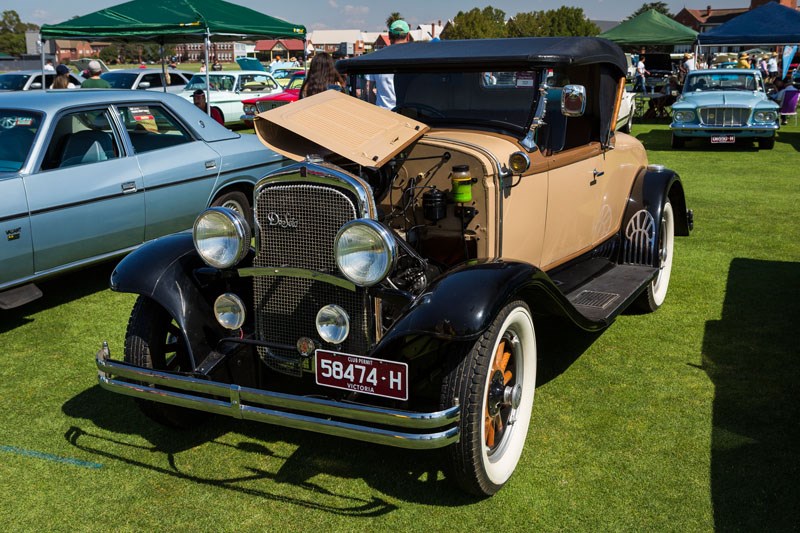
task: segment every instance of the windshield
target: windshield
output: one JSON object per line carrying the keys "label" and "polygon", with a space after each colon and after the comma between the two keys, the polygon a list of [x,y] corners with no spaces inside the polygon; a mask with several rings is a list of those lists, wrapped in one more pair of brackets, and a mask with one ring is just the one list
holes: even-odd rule
{"label": "windshield", "polygon": [[[433,126],[451,125],[484,127],[507,132],[521,137],[527,133],[538,93],[537,73],[532,71],[515,72],[461,72],[384,74],[351,76],[351,92],[360,98],[387,107],[393,104],[395,111]],[[392,79],[396,101],[386,98],[386,87],[391,85]]]}
{"label": "windshield", "polygon": [[29,156],[36,133],[41,123],[41,114],[10,109],[0,109],[0,172],[12,172],[19,171]]}
{"label": "windshield", "polygon": [[23,90],[25,84],[31,75],[27,74],[2,74],[0,77],[0,90]]}
{"label": "windshield", "polygon": [[760,75],[754,72],[741,73],[703,72],[687,76],[684,92],[718,91],[722,90],[731,91],[764,91],[763,85]]}
{"label": "windshield", "polygon": [[138,76],[138,73],[130,73],[106,72],[101,75],[101,78],[107,81],[111,86],[111,88],[118,89],[131,89],[133,86]]}

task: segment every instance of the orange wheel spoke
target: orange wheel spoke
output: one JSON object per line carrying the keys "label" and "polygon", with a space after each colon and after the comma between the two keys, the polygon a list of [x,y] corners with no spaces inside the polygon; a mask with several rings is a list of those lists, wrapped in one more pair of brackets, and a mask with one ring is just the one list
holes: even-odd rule
{"label": "orange wheel spoke", "polygon": [[504,384],[508,384],[511,380],[513,376],[512,372],[511,371],[508,371],[504,372]]}
{"label": "orange wheel spoke", "polygon": [[494,447],[495,433],[494,426],[492,422],[492,418],[487,414],[485,418],[485,438],[487,447],[491,448]]}

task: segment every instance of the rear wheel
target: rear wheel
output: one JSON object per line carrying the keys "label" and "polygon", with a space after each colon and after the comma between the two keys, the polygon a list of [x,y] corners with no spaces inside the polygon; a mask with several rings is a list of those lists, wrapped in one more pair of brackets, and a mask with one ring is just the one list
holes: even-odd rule
{"label": "rear wheel", "polygon": [[447,449],[449,474],[460,487],[468,492],[482,496],[492,495],[504,485],[512,474],[520,458],[527,434],[535,392],[537,353],[534,329],[530,311],[523,301],[515,301],[504,307],[491,326],[475,343],[469,352],[445,378],[442,387],[442,406],[447,407],[457,404],[461,406],[460,441]]}
{"label": "rear wheel", "polygon": [[758,139],[758,143],[759,149],[769,150],[774,148],[775,140],[775,136],[767,138],[762,138]]}
{"label": "rear wheel", "polygon": [[[151,299],[140,295],[133,308],[126,333],[124,362],[142,367],[170,371],[188,371],[192,370],[184,338],[179,328],[164,308]],[[209,415],[203,412],[155,402],[137,399],[138,404],[143,413],[153,420],[168,426],[182,428],[194,427]]]}
{"label": "rear wheel", "polygon": [[674,215],[671,203],[668,199],[663,206],[661,222],[659,226],[657,249],[659,256],[659,272],[655,279],[649,284],[645,292],[637,299],[636,303],[639,308],[647,312],[652,312],[658,309],[663,303],[667,294],[672,268],[674,244]]}
{"label": "rear wheel", "polygon": [[676,136],[673,132],[671,140],[671,147],[676,149],[679,148],[683,148],[685,144],[685,138],[680,137]]}
{"label": "rear wheel", "polygon": [[225,207],[237,212],[244,216],[244,217],[252,228],[252,213],[250,203],[246,195],[239,191],[231,191],[221,195],[214,200],[211,205],[213,207]]}

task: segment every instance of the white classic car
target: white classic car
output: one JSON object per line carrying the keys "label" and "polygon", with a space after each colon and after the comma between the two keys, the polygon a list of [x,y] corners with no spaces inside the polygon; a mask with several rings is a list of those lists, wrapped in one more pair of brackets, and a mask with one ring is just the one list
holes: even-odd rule
{"label": "white classic car", "polygon": [[[211,106],[219,108],[223,115],[226,126],[242,124],[241,118],[242,110],[242,100],[268,95],[282,91],[281,87],[271,74],[263,71],[232,70],[208,73],[208,81],[210,89],[208,101]],[[206,90],[206,73],[198,73],[191,78],[183,91],[178,94],[191,102],[194,91],[198,89]]]}

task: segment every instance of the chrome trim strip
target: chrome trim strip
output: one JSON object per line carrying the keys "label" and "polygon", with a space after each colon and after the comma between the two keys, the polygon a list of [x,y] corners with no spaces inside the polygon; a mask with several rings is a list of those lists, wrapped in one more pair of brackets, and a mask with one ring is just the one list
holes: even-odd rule
{"label": "chrome trim strip", "polygon": [[246,267],[237,269],[237,273],[241,277],[272,276],[273,277],[287,277],[307,279],[311,279],[343,288],[352,291],[356,291],[356,285],[344,278],[313,270],[289,267]]}
{"label": "chrome trim strip", "polygon": [[719,125],[691,124],[673,124],[670,125],[670,129],[674,130],[689,131],[718,130],[722,132],[729,130],[734,134],[737,132],[745,133],[751,131],[774,131],[779,129],[779,126],[775,123],[764,123],[763,125],[755,124],[736,126],[731,125],[727,126]]}
{"label": "chrome trim strip", "polygon": [[[460,419],[460,409],[457,405],[439,412],[420,413],[337,402],[316,398],[303,397],[199,379],[139,367],[112,360],[106,343],[96,354],[99,383],[104,389],[133,397],[249,420],[257,421],[369,442],[410,449],[433,449],[446,446],[458,440],[459,434],[457,426],[427,433],[410,433],[328,419],[324,417],[336,417],[374,424],[420,430],[429,430],[455,424]],[[187,394],[173,390],[155,389],[151,384],[160,384],[174,389],[228,398],[224,400]],[[252,405],[248,403],[302,412],[307,414],[285,412]],[[151,385],[122,381],[116,378],[142,380]]]}

